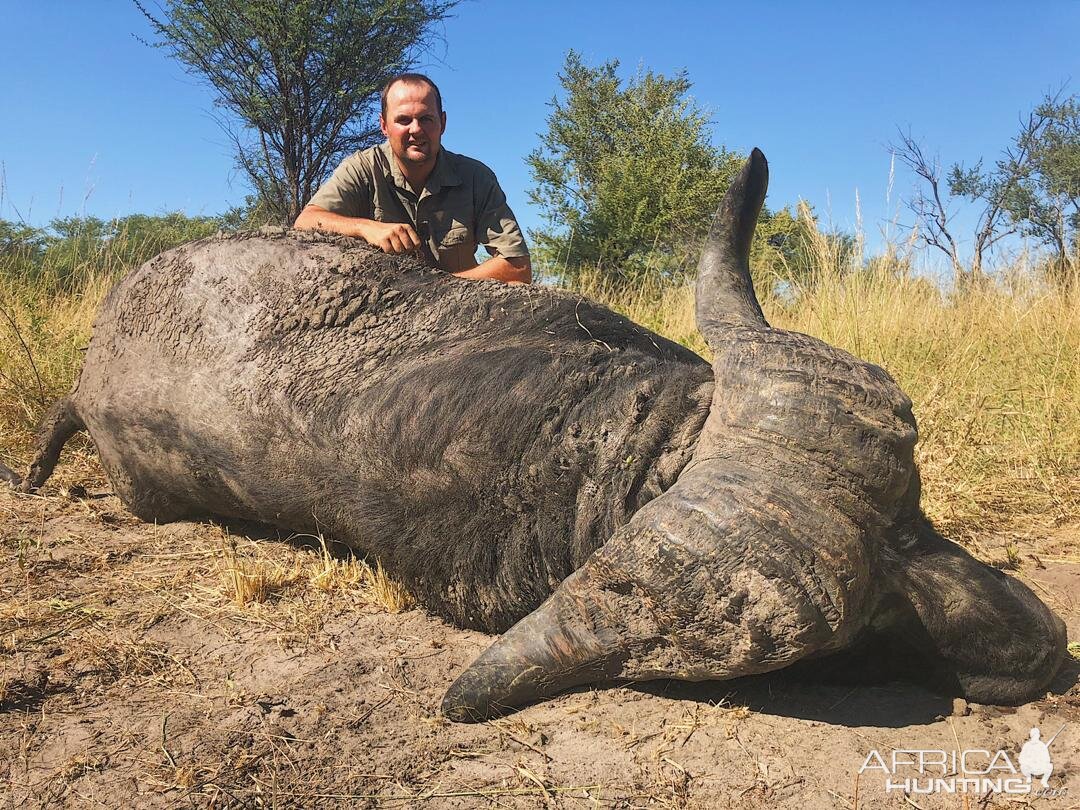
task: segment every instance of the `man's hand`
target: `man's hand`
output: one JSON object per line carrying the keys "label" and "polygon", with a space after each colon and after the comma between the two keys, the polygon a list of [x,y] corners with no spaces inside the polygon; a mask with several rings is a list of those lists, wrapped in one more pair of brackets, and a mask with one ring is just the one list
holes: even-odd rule
{"label": "man's hand", "polygon": [[358,229],[359,235],[370,244],[379,248],[389,254],[397,254],[410,252],[420,247],[421,241],[418,235],[411,225],[399,223],[386,223],[373,220],[363,220]]}
{"label": "man's hand", "polygon": [[[382,222],[365,218],[349,217],[328,211],[320,207],[308,204],[294,223],[296,229],[317,229],[360,238],[389,254],[399,254],[413,251],[422,246],[420,238],[414,229],[408,224]],[[530,283],[532,279],[530,257],[515,257],[507,258],[496,255],[472,268],[453,273],[459,278],[472,279],[493,279],[509,283]]]}
{"label": "man's hand", "polygon": [[357,217],[350,217],[328,211],[318,206],[307,205],[296,220],[294,227],[301,230],[316,229],[364,239],[368,243],[390,254],[398,254],[412,251],[420,246],[421,242],[415,230],[409,224],[389,223]]}

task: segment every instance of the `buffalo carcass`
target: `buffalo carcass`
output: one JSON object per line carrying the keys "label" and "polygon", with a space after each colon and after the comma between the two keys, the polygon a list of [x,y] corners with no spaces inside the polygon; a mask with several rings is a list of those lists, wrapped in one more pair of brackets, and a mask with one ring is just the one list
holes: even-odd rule
{"label": "buffalo carcass", "polygon": [[504,634],[451,685],[442,708],[454,720],[478,720],[577,685],[611,680],[722,679],[769,671],[885,635],[916,649],[967,698],[990,703],[1018,703],[1044,690],[1065,655],[1065,626],[1023,584],[977,561],[936,532],[920,511],[912,404],[885,371],[810,337],[769,327],[756,300],[749,275],[749,246],[767,186],[766,160],[756,149],[722,202],[701,259],[696,291],[697,324],[715,355],[712,367],[697,355],[575,294],[537,287],[460,281],[410,259],[386,256],[352,240],[294,234],[217,237],[164,253],[121,281],[101,308],[79,382],[48,414],[26,479],[3,473],[23,490],[39,487],[51,472],[65,439],[86,428],[118,496],[145,521],[210,516],[255,520],[299,532],[325,531],[362,553],[376,555],[429,609],[462,626]]}

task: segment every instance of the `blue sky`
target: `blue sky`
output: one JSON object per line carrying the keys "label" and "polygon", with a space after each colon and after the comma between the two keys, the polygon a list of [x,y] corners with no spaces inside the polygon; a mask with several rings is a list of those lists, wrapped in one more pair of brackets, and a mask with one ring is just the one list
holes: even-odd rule
{"label": "blue sky", "polygon": [[[855,227],[857,192],[868,242],[875,244],[913,180],[898,171],[889,205],[890,143],[898,126],[909,128],[946,161],[993,157],[1016,131],[1018,118],[1047,92],[1068,82],[1068,92],[1080,92],[1080,1],[927,3],[821,2],[513,2],[481,0],[462,4],[442,28],[444,41],[421,64],[442,87],[448,118],[446,147],[479,158],[495,169],[519,218],[527,227],[541,224],[525,197],[531,181],[523,159],[537,144],[566,51],[575,48],[592,65],[616,57],[627,76],[640,64],[666,74],[687,69],[696,101],[712,111],[714,141],[744,152],[756,144],[766,152],[771,168],[770,207],[805,199],[837,227]],[[0,62],[4,83],[0,148],[3,177],[0,217],[41,225],[58,216],[92,214],[106,218],[134,212],[214,214],[242,201],[247,190],[212,115],[212,94],[159,51],[139,42],[151,33],[134,5],[123,1],[0,0],[0,15],[6,32]]]}

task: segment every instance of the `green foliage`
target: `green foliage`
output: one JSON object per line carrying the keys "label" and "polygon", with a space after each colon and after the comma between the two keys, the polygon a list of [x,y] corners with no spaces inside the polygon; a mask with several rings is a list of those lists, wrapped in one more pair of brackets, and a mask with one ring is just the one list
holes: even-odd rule
{"label": "green foliage", "polygon": [[612,60],[598,67],[587,66],[576,52],[569,52],[559,78],[565,97],[552,99],[547,132],[527,160],[536,185],[529,198],[540,207],[550,227],[531,233],[541,257],[554,262],[561,273],[572,277],[582,266],[591,265],[616,278],[633,279],[654,270],[669,276],[683,272],[688,261],[687,246],[705,227],[724,189],[739,168],[740,156],[713,146],[707,136],[708,115],[687,96],[692,85],[684,73],[672,78],[641,69],[623,87],[617,75],[618,61]]}
{"label": "green foliage", "polygon": [[1080,96],[1074,95],[1063,100],[1058,96],[1048,96],[1034,109],[1033,118],[1037,126],[1020,134],[1017,145],[1030,155],[1017,193],[1010,201],[1010,211],[1021,224],[1024,233],[1051,247],[1055,253],[1047,269],[1055,280],[1063,281],[1080,273]]}
{"label": "green foliage", "polygon": [[107,221],[94,217],[70,217],[53,220],[45,229],[0,220],[0,275],[8,280],[17,280],[46,294],[71,293],[80,289],[104,270],[110,275],[117,276],[143,263],[159,253],[177,245],[212,235],[222,228],[222,220],[214,217],[189,217],[179,212],[157,216],[138,214]]}
{"label": "green foliage", "polygon": [[225,112],[221,122],[233,142],[238,166],[245,172],[266,209],[282,224],[291,224],[323,179],[345,155],[376,141],[378,92],[391,75],[409,69],[432,38],[432,26],[444,18],[458,0],[166,0],[158,18],[134,0],[160,38],[157,44],[215,90],[215,104]]}
{"label": "green foliage", "polygon": [[247,195],[243,204],[229,209],[218,217],[222,230],[229,232],[233,232],[245,230],[254,230],[266,225],[274,224],[277,219],[268,205],[256,195]]}
{"label": "green foliage", "polygon": [[[1003,238],[1017,233],[1031,237],[1051,249],[1052,255],[1045,267],[1055,282],[1066,282],[1080,271],[1080,97],[1074,95],[1063,100],[1060,94],[1047,96],[1021,123],[1021,128],[997,160],[987,164],[982,158],[971,167],[953,163],[946,177],[948,196],[982,206],[975,232],[972,275],[979,276],[985,254]],[[929,184],[932,194],[917,196],[912,207],[924,227],[923,241],[948,253],[955,267],[960,268],[957,243],[948,229],[951,215],[937,187],[937,162],[928,160],[908,135],[897,150],[898,156]]]}
{"label": "green foliage", "polygon": [[755,288],[760,296],[764,297],[776,292],[778,283],[786,284],[789,289],[806,290],[818,282],[824,274],[845,275],[861,260],[855,238],[849,234],[838,231],[823,232],[810,206],[800,202],[798,212],[794,214],[788,206],[772,213],[765,211],[759,221],[751,248],[750,260]]}
{"label": "green foliage", "polygon": [[23,255],[28,259],[39,260],[44,252],[46,244],[46,234],[40,230],[23,224],[0,219],[0,256],[5,258]]}
{"label": "green foliage", "polygon": [[[708,135],[709,116],[689,95],[691,83],[684,72],[670,78],[641,67],[624,85],[617,76],[619,62],[613,59],[597,67],[587,66],[576,52],[569,51],[559,77],[564,97],[554,97],[541,143],[527,158],[535,185],[528,196],[540,208],[548,226],[531,232],[539,261],[568,281],[598,272],[615,285],[647,278],[677,281],[694,272],[700,244],[723,193],[741,166],[743,156],[712,144]],[[765,276],[787,277],[805,269],[806,232],[795,216],[785,209],[780,215],[763,214],[755,247],[755,263]]]}

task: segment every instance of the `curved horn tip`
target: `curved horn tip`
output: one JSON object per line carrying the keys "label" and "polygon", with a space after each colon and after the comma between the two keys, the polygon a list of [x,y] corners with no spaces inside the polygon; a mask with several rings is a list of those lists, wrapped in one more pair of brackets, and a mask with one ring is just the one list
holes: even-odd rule
{"label": "curved horn tip", "polygon": [[528,703],[547,697],[546,672],[539,666],[528,667],[519,672],[515,667],[495,664],[486,666],[482,663],[471,666],[448,688],[441,703],[441,712],[453,722],[480,722],[509,713]]}
{"label": "curved horn tip", "polygon": [[749,263],[752,242],[757,223],[767,192],[769,177],[768,165],[762,150],[754,147],[724,196],[713,219],[701,256],[695,294],[695,309],[697,326],[714,352],[723,341],[722,328],[735,324],[769,327],[754,292]]}
{"label": "curved horn tip", "polygon": [[624,659],[614,640],[609,637],[608,643],[596,635],[604,629],[580,620],[587,609],[580,603],[581,595],[573,592],[581,584],[582,568],[566,580],[547,601],[505,633],[477,658],[448,689],[442,702],[442,711],[448,718],[460,722],[477,722],[503,714],[577,686],[611,679],[621,672]]}
{"label": "curved horn tip", "polygon": [[768,185],[769,177],[769,171],[768,162],[764,154],[758,147],[754,147],[751,152],[745,163],[743,171],[746,176],[753,179],[753,185],[756,187],[763,187],[761,193],[762,200],[764,197],[764,192]]}
{"label": "curved horn tip", "polygon": [[440,708],[441,713],[453,722],[482,722],[494,715],[488,697],[490,693],[484,678],[478,678],[476,673],[471,667],[457,678],[444,694]]}

